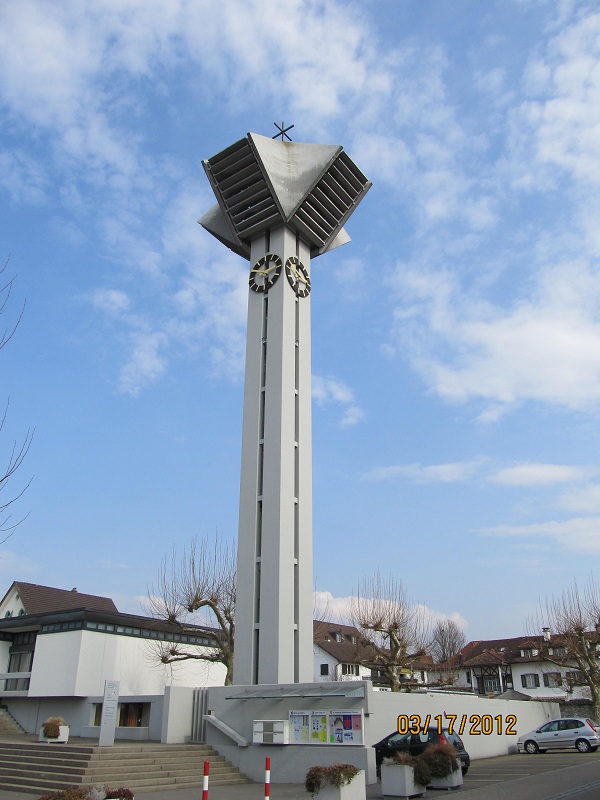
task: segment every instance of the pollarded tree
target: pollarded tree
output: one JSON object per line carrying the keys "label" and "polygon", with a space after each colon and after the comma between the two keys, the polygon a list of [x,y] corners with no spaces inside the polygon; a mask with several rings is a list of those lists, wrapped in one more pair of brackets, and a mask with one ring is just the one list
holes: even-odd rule
{"label": "pollarded tree", "polygon": [[431,640],[428,650],[433,659],[436,664],[440,664],[445,662],[458,653],[466,643],[466,639],[462,629],[453,619],[444,619],[438,621],[433,628]]}
{"label": "pollarded tree", "polygon": [[591,576],[581,589],[575,580],[570,587],[558,595],[547,597],[540,603],[538,611],[527,623],[528,633],[538,646],[540,659],[562,667],[560,680],[570,694],[576,686],[587,687],[592,703],[594,719],[600,719],[600,588]]}
{"label": "pollarded tree", "polygon": [[[33,436],[33,431],[29,430],[21,444],[14,441],[8,448],[8,455],[4,457],[4,465],[0,472],[0,493],[6,492],[8,485],[21,465],[30,447]],[[3,493],[0,505],[0,544],[6,541],[12,534],[21,521],[12,522],[11,507],[22,495],[29,484],[8,499]],[[6,313],[15,277],[1,281],[8,266],[8,259],[0,270],[0,316]],[[22,317],[25,305],[23,305],[16,321],[4,329],[0,334],[0,350],[6,346],[14,334]],[[9,405],[8,399],[0,420],[0,434],[3,432],[6,422]]]}
{"label": "pollarded tree", "polygon": [[430,637],[430,624],[423,607],[415,605],[408,599],[402,582],[390,577],[385,580],[378,573],[362,579],[356,595],[349,599],[349,620],[360,632],[366,644],[366,663],[374,667],[390,681],[391,691],[401,691],[407,672],[412,672],[415,664],[425,653]]}
{"label": "pollarded tree", "polygon": [[231,685],[233,676],[233,652],[235,628],[236,557],[233,543],[223,541],[220,537],[216,537],[213,543],[207,539],[194,540],[178,560],[174,550],[170,560],[164,559],[160,568],[157,587],[152,587],[149,593],[150,611],[155,618],[169,622],[182,634],[194,632],[193,626],[206,626],[217,630],[209,645],[190,644],[178,642],[154,642],[154,655],[161,664],[170,664],[190,660],[198,660],[223,664],[226,669],[225,685]]}

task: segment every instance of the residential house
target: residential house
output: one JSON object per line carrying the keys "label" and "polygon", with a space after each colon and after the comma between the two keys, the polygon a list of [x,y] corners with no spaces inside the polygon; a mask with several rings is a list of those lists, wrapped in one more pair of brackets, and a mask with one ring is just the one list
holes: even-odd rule
{"label": "residential house", "polygon": [[[315,620],[313,626],[314,682],[349,680],[371,680],[376,688],[384,690],[389,689],[389,682],[372,663],[372,652],[368,643],[354,626]],[[411,667],[403,671],[407,688],[426,684],[428,680],[428,671],[432,665],[432,659],[428,656],[414,658]]]}
{"label": "residential house", "polygon": [[508,690],[514,690],[535,699],[556,701],[587,697],[581,674],[574,665],[558,665],[549,661],[544,652],[561,659],[567,655],[560,637],[548,635],[544,637],[533,637],[529,636],[470,642],[448,661],[432,670],[433,682],[483,695],[500,694]]}

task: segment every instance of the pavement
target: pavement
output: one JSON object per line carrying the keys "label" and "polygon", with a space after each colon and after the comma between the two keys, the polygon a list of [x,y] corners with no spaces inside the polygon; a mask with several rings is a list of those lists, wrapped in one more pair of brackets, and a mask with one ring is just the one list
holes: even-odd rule
{"label": "pavement", "polygon": [[[462,786],[452,792],[453,800],[460,800],[454,793],[466,794],[465,800],[598,800],[600,796],[600,754],[580,754],[574,751],[567,751],[537,756],[511,755],[473,761]],[[265,800],[264,783],[223,786],[209,786],[209,800]],[[197,787],[153,792],[136,793],[136,800],[202,800],[202,789]],[[270,799],[275,800],[306,800],[310,798],[302,784],[274,784],[270,788]],[[36,800],[40,795],[0,790],[0,800]],[[367,785],[366,800],[382,799],[381,783]],[[424,800],[449,799],[449,790],[427,790]]]}

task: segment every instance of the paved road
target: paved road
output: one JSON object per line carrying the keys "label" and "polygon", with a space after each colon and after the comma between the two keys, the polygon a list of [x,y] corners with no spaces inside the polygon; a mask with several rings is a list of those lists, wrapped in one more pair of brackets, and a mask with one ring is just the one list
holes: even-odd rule
{"label": "paved road", "polygon": [[[457,792],[439,791],[427,791],[425,800],[443,798],[456,800],[466,792],[465,800],[600,800],[600,751],[596,754],[580,754],[576,752],[566,752],[533,756],[525,755],[514,755],[474,761],[457,796]],[[209,791],[210,800],[264,800],[264,787],[260,784],[213,787]],[[136,794],[136,800],[200,800],[201,789],[182,789],[178,790]],[[271,788],[271,800],[309,800],[303,785],[273,784]],[[36,795],[0,791],[0,800],[32,800]],[[380,784],[375,784],[367,787],[367,799],[372,800],[382,797]]]}

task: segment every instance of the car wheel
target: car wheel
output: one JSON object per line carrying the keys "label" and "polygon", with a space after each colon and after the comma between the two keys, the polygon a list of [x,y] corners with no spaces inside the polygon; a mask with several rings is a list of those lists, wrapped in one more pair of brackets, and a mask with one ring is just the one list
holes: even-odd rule
{"label": "car wheel", "polygon": [[524,746],[524,750],[529,754],[535,754],[539,753],[539,748],[536,742],[532,740],[528,740]]}
{"label": "car wheel", "polygon": [[462,774],[463,776],[467,774],[468,770],[468,767],[464,766],[462,768]]}
{"label": "car wheel", "polygon": [[591,747],[591,752],[596,752],[598,750],[598,746],[594,746],[596,747]]}
{"label": "car wheel", "polygon": [[575,745],[577,750],[582,753],[587,753],[591,751],[591,746],[588,741],[584,739],[579,739]]}

